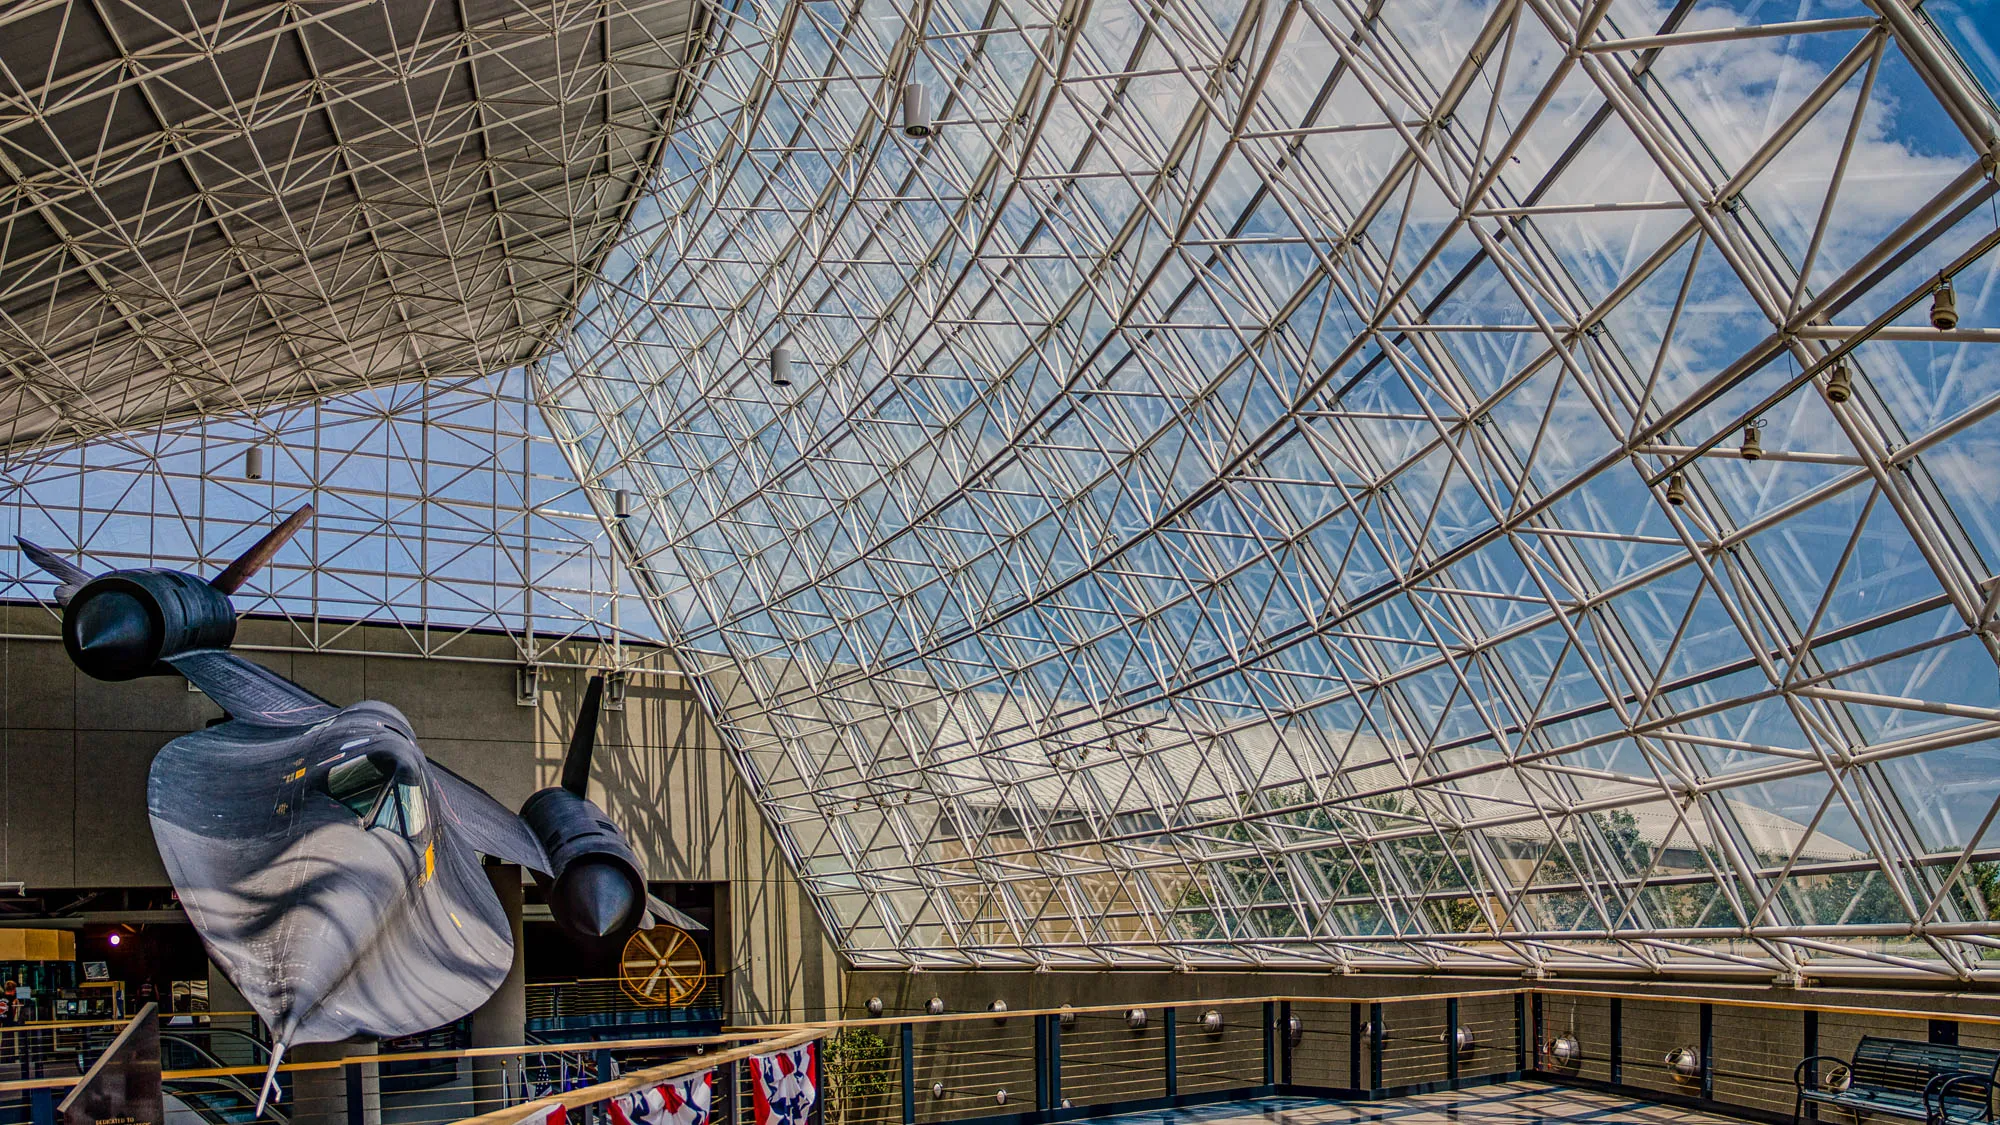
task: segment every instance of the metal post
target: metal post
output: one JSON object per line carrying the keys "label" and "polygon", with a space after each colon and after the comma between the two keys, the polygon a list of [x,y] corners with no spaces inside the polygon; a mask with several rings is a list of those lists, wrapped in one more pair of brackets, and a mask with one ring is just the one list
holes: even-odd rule
{"label": "metal post", "polygon": [[[1803,1056],[1810,1058],[1820,1053],[1819,1044],[1818,1014],[1816,1010],[1808,1008],[1803,1013]],[[1818,1121],[1818,1102],[1808,1103],[1804,1108],[1808,1120]]]}
{"label": "metal post", "polygon": [[1292,1018],[1291,1002],[1282,1000],[1279,1005],[1279,1027],[1280,1067],[1278,1080],[1281,1085],[1288,1086],[1293,1083],[1293,1040],[1291,1024]]}
{"label": "metal post", "polygon": [[1713,1009],[1711,1004],[1703,1003],[1700,1007],[1700,1093],[1703,1100],[1711,1100],[1713,1096]]}
{"label": "metal post", "polygon": [[902,1125],[914,1125],[916,1118],[915,1064],[914,1051],[914,1024],[905,1022],[900,1025],[901,1070],[902,1088]]}
{"label": "metal post", "polygon": [[1362,1005],[1357,1002],[1349,1004],[1349,1088],[1357,1091],[1362,1088],[1362,1073],[1361,1066],[1363,1031]]}
{"label": "metal post", "polygon": [[1382,1003],[1376,1002],[1369,1005],[1370,1038],[1369,1092],[1372,1097],[1382,1089],[1382,1056],[1385,1039]]}
{"label": "metal post", "polygon": [[33,1125],[56,1125],[54,1090],[48,1087],[31,1090],[29,1099]]}
{"label": "metal post", "polygon": [[1061,1041],[1062,1033],[1061,1016],[1049,1016],[1048,1039],[1048,1074],[1049,1096],[1053,1111],[1063,1110],[1061,1058]]}
{"label": "metal post", "polygon": [[1458,997],[1451,997],[1446,999],[1446,1026],[1444,1039],[1446,1055],[1446,1072],[1447,1082],[1455,1088],[1460,1080],[1460,1054],[1458,1036],[1460,1014]]}
{"label": "metal post", "polygon": [[347,1125],[365,1125],[366,1118],[365,1094],[361,1064],[347,1061],[342,1067],[345,1086],[345,1113]]}
{"label": "metal post", "polygon": [[739,1108],[742,1086],[741,1061],[735,1061],[726,1065],[728,1088],[726,1114],[720,1125],[735,1125],[741,1118]]}
{"label": "metal post", "polygon": [[1177,1036],[1176,1009],[1170,1005],[1164,1009],[1164,1077],[1166,1097],[1170,1099],[1176,1098],[1178,1094],[1177,1055]]}
{"label": "metal post", "polygon": [[1270,1087],[1275,1086],[1275,1058],[1274,1039],[1276,1014],[1274,1002],[1267,1001],[1262,1004],[1263,1012],[1263,1086]]}
{"label": "metal post", "polygon": [[1514,1014],[1516,1049],[1516,1058],[1515,1069],[1517,1073],[1527,1071],[1527,1030],[1525,1018],[1525,994],[1517,992],[1514,998]]}
{"label": "metal post", "polygon": [[1545,1024],[1543,995],[1537,990],[1530,996],[1530,1031],[1529,1040],[1532,1052],[1531,1058],[1534,1069],[1541,1071],[1549,1040]]}
{"label": "metal post", "polygon": [[1034,1020],[1034,1110],[1046,1119],[1050,1106],[1048,1102],[1048,1017],[1039,1014]]}
{"label": "metal post", "polygon": [[1622,1083],[1622,1048],[1623,1044],[1622,1023],[1622,997],[1612,997],[1609,1003],[1610,1018],[1609,1037],[1609,1068],[1610,1082],[1615,1085]]}

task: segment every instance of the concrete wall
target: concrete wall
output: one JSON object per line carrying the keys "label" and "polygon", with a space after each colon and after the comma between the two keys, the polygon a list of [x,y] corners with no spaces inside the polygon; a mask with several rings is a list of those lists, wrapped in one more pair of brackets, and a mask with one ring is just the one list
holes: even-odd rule
{"label": "concrete wall", "polygon": [[[120,684],[99,683],[75,671],[55,637],[56,619],[42,607],[10,605],[0,607],[0,733],[0,878],[39,888],[164,886],[167,881],[146,817],[146,776],[153,752],[221,712],[178,678],[152,678]],[[718,927],[718,959],[731,971],[735,1019],[748,1022],[814,1015],[837,1002],[840,963],[693,693],[678,678],[634,677],[624,711],[605,714],[594,763],[592,795],[626,830],[655,880],[726,883],[727,921]],[[511,808],[557,777],[587,676],[581,670],[547,669],[539,707],[516,706],[514,647],[506,637],[464,636],[449,646],[459,660],[409,660],[414,647],[400,628],[361,625],[340,635],[341,653],[242,652],[338,704],[376,698],[404,711],[427,754],[479,784]],[[238,646],[296,644],[293,625],[246,619],[239,630]]]}

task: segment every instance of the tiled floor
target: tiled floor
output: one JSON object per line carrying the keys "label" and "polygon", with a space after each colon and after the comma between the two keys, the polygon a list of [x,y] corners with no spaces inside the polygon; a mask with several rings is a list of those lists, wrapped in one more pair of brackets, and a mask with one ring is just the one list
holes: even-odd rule
{"label": "tiled floor", "polygon": [[1105,1125],[1364,1125],[1369,1122],[1387,1125],[1693,1125],[1739,1125],[1733,1119],[1596,1092],[1537,1083],[1510,1083],[1367,1102],[1339,1102],[1286,1098],[1130,1114],[1104,1119]]}

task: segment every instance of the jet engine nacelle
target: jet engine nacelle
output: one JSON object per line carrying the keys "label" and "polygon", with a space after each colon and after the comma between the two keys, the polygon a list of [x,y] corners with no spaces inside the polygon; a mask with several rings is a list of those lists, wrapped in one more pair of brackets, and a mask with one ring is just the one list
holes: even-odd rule
{"label": "jet engine nacelle", "polygon": [[521,816],[543,845],[550,862],[551,875],[544,887],[555,919],[578,936],[596,940],[622,940],[639,927],[647,909],[646,888],[638,859],[620,831],[593,802],[561,787],[550,787],[533,794],[522,808]]}
{"label": "jet engine nacelle", "polygon": [[162,663],[165,658],[200,649],[228,647],[236,634],[236,618],[227,594],[188,573],[161,569],[113,571],[87,581],[69,600],[62,615],[65,650],[79,669],[99,680],[122,681],[153,674],[171,674],[173,670]]}

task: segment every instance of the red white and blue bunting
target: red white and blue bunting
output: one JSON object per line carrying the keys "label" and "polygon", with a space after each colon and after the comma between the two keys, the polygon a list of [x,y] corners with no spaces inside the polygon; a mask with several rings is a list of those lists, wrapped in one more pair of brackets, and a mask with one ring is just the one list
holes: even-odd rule
{"label": "red white and blue bunting", "polygon": [[527,1109],[513,1125],[567,1125],[567,1107],[560,1101]]}
{"label": "red white and blue bunting", "polygon": [[710,1125],[713,1084],[713,1071],[705,1071],[610,1099],[611,1116],[616,1125]]}
{"label": "red white and blue bunting", "polygon": [[812,1108],[817,1099],[817,1078],[816,1043],[808,1043],[801,1046],[768,1054],[752,1056],[749,1062],[753,1077],[755,1125],[808,1125]]}

